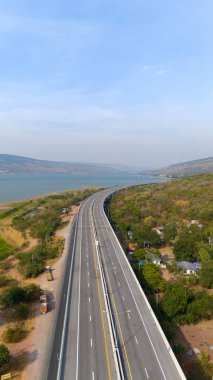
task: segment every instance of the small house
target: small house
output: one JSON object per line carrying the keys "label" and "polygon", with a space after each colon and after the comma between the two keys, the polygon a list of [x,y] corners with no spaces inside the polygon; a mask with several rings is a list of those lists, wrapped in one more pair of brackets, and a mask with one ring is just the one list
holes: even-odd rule
{"label": "small house", "polygon": [[159,266],[161,263],[161,259],[158,255],[151,253],[147,254],[145,257],[146,261],[150,261],[154,264]]}
{"label": "small house", "polygon": [[183,269],[185,275],[196,274],[199,270],[201,268],[201,264],[199,263],[193,263],[186,261],[182,261],[180,262],[176,262],[176,265],[181,268],[182,268],[182,271]]}

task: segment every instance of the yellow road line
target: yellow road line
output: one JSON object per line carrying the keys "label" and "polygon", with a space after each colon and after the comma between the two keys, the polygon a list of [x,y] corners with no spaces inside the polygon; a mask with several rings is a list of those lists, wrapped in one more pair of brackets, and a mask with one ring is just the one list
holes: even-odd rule
{"label": "yellow road line", "polygon": [[[100,292],[100,288],[98,278],[98,272],[97,268],[98,268],[96,259],[94,250],[93,249],[94,266],[95,266],[96,280],[98,292],[99,304],[101,317],[102,327],[104,338],[104,343],[106,358],[107,365],[108,375],[109,380],[111,380],[111,373],[109,357],[107,343],[106,338],[106,334],[104,321],[103,314],[102,302]],[[91,234],[92,236],[92,232],[91,230]]]}
{"label": "yellow road line", "polygon": [[124,341],[124,339],[122,331],[118,314],[117,309],[115,302],[114,297],[112,290],[111,284],[108,273],[105,260],[104,257],[104,255],[102,255],[102,259],[103,259],[104,266],[106,273],[107,279],[109,286],[109,287],[111,294],[112,299],[115,312],[121,337],[122,343],[124,350],[126,360],[130,376],[131,380],[133,380],[133,378],[131,368],[128,357]]}

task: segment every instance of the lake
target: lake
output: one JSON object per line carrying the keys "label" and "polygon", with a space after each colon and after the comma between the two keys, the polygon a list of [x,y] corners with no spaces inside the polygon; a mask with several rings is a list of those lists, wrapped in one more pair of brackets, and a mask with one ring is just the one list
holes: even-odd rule
{"label": "lake", "polygon": [[36,196],[58,191],[77,189],[92,186],[112,186],[117,185],[126,186],[130,186],[134,184],[142,184],[154,182],[161,182],[163,179],[151,178],[143,178],[136,174],[124,173],[118,172],[120,173],[84,174],[22,174],[0,173],[0,202],[4,202],[27,199]]}

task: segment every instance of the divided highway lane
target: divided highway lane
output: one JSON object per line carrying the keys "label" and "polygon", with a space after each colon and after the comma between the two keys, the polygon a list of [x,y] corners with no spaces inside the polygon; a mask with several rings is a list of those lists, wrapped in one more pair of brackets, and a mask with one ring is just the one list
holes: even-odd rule
{"label": "divided highway lane", "polygon": [[173,362],[149,308],[138,286],[131,270],[105,214],[103,207],[104,201],[108,195],[112,194],[114,190],[110,189],[94,194],[83,203],[76,219],[71,237],[70,251],[68,257],[56,327],[51,353],[51,357],[47,376],[43,376],[41,380],[118,380],[114,358],[115,351],[112,344],[108,319],[109,315],[107,311],[102,284],[93,227],[95,227],[110,298],[112,310],[116,326],[125,380],[177,380],[184,379],[178,372]]}
{"label": "divided highway lane", "polygon": [[[97,254],[95,245],[94,234],[91,221],[91,214],[92,204],[98,195],[93,195],[84,202],[79,212],[78,219],[76,223],[76,231],[72,240],[72,245],[73,269],[71,272],[68,265],[65,277],[65,282],[62,293],[62,299],[58,318],[47,380],[96,380],[100,379],[113,380],[117,379],[112,348],[105,309],[103,294],[97,260]],[[64,317],[67,304],[67,323]],[[69,277],[69,273],[72,275],[70,283],[66,278]],[[64,305],[63,299],[66,299],[66,305]]]}
{"label": "divided highway lane", "polygon": [[93,209],[93,214],[102,256],[108,283],[113,311],[116,319],[117,328],[122,354],[126,377],[126,379],[135,380],[145,379],[156,380],[179,380],[182,378],[177,369],[172,359],[169,351],[161,336],[150,311],[140,291],[119,244],[106,217],[103,207],[105,196],[104,194],[95,201]]}

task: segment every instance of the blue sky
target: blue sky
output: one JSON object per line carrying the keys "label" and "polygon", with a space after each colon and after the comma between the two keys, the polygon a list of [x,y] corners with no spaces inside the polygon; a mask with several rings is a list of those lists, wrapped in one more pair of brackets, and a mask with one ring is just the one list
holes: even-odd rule
{"label": "blue sky", "polygon": [[212,20],[213,2],[209,0],[175,0],[80,0],[75,2],[64,0],[36,0],[0,0],[0,152],[30,156],[37,158],[68,161],[122,163],[137,166],[157,167],[192,159],[212,156],[213,136],[213,25]]}

